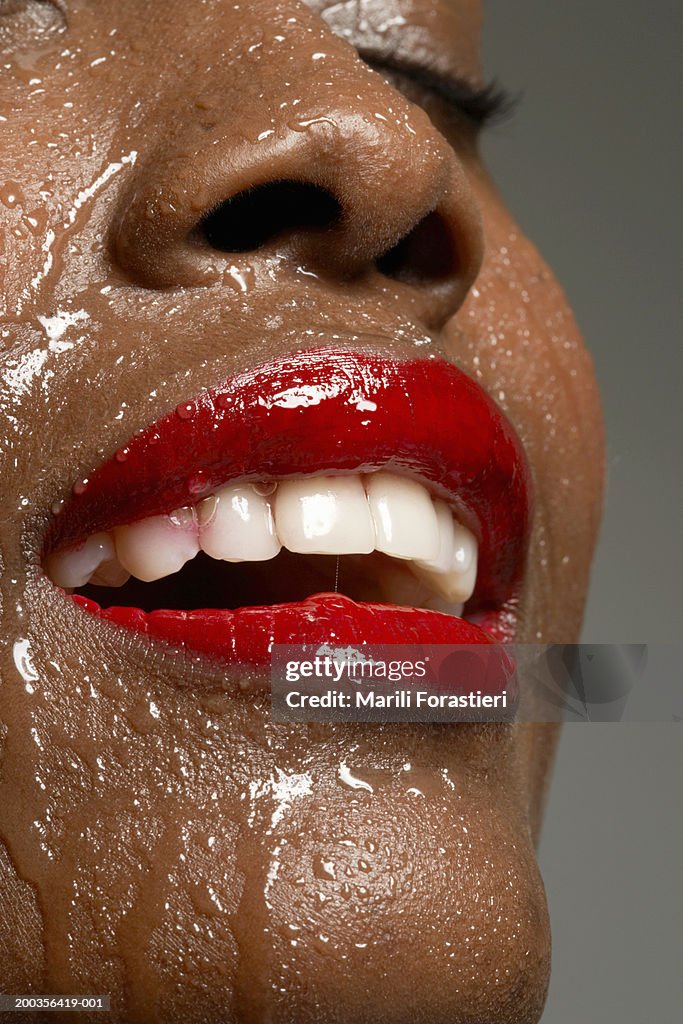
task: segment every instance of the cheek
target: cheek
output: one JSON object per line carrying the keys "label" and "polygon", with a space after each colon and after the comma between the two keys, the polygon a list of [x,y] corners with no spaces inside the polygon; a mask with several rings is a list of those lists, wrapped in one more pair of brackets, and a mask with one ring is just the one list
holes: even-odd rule
{"label": "cheek", "polygon": [[[536,630],[529,638],[570,642],[578,631],[601,510],[604,469],[604,437],[599,397],[591,360],[561,289],[535,248],[525,239],[486,180],[478,173],[475,180],[484,222],[486,253],[480,276],[450,333],[451,355],[477,378],[508,414],[523,440],[534,478],[536,511],[527,579],[537,592],[526,596],[535,605],[533,613]],[[550,604],[545,615],[540,610],[541,602]]]}

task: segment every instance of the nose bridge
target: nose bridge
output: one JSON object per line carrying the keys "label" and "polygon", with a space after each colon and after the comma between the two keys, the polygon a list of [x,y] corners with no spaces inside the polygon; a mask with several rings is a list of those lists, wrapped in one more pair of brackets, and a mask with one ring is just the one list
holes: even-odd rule
{"label": "nose bridge", "polygon": [[480,225],[462,170],[449,147],[420,108],[415,107],[361,62],[355,50],[331,32],[319,18],[297,4],[297,16],[273,18],[250,44],[248,36],[173,97],[167,97],[156,117],[156,142],[142,155],[112,231],[113,249],[120,264],[143,285],[155,287],[205,283],[217,268],[216,254],[197,246],[197,229],[213,211],[260,186],[281,182],[305,183],[336,201],[339,214],[321,230],[290,229],[290,242],[298,257],[329,272],[349,275],[360,272],[405,238],[426,215],[437,209],[457,242],[460,279],[471,276]]}

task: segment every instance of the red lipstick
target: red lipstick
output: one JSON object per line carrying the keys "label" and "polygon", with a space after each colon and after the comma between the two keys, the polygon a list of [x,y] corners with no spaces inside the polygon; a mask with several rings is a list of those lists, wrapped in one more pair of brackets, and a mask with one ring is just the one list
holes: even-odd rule
{"label": "red lipstick", "polygon": [[134,437],[116,455],[89,475],[88,484],[79,486],[47,534],[46,553],[84,538],[88,534],[194,503],[231,480],[256,480],[388,470],[418,478],[453,507],[459,519],[475,534],[479,545],[479,571],[476,590],[465,612],[479,624],[436,612],[354,602],[338,594],[317,595],[307,601],[234,610],[152,611],[129,608],[100,609],[94,602],[79,599],[85,609],[113,622],[226,661],[267,663],[272,642],[395,642],[470,643],[509,639],[509,624],[523,570],[530,520],[529,472],[521,444],[510,423],[481,387],[450,363],[439,359],[399,361],[351,351],[318,350],[301,352],[247,370],[185,402]]}

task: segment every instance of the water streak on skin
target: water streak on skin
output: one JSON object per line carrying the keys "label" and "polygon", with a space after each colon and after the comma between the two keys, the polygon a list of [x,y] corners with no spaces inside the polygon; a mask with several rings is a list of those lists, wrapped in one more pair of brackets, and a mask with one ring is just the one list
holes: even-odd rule
{"label": "water streak on skin", "polygon": [[[78,927],[75,915],[82,892],[81,847],[98,816],[98,801],[95,780],[99,768],[101,748],[96,738],[90,709],[86,708],[83,729],[76,735],[62,736],[61,764],[52,765],[45,758],[43,750],[51,744],[55,727],[51,720],[52,680],[46,675],[27,674],[24,661],[24,672],[4,675],[4,701],[12,710],[2,752],[3,774],[0,783],[0,803],[14,810],[5,816],[1,839],[16,869],[35,895],[42,919],[41,940],[45,955],[43,973],[37,983],[41,991],[73,991],[79,988],[83,965],[73,952]],[[63,775],[65,771],[78,794],[70,808],[65,798]],[[143,967],[134,954],[127,958],[129,969]],[[19,777],[25,781],[18,801],[14,780]],[[80,837],[81,843],[69,841],[70,837]],[[110,923],[103,918],[99,925],[106,927]],[[142,1021],[150,1018],[143,1013],[137,1018]],[[68,769],[78,766],[77,776]],[[152,890],[148,890],[146,900],[150,901]]]}
{"label": "water streak on skin", "polygon": [[272,986],[273,942],[268,908],[264,895],[268,881],[269,859],[262,837],[254,831],[254,824],[246,821],[237,843],[237,863],[241,881],[241,895],[232,923],[238,954],[235,976],[235,1017],[240,1023],[269,1024],[273,1019],[275,997]]}
{"label": "water streak on skin", "polygon": [[140,866],[138,877],[130,880],[135,892],[130,907],[119,930],[119,944],[128,951],[125,960],[125,988],[128,1011],[132,1024],[163,1024],[163,978],[149,955],[160,920],[164,918],[166,898],[173,883],[173,872],[183,851],[182,829],[178,827],[172,806],[166,812],[169,820],[161,834],[149,864]]}
{"label": "water streak on skin", "polygon": [[116,161],[109,163],[91,184],[79,191],[66,215],[57,235],[53,229],[47,231],[42,247],[45,257],[42,267],[31,279],[30,288],[25,290],[20,301],[22,305],[26,301],[40,302],[40,290],[45,287],[51,274],[58,272],[60,268],[59,256],[68,244],[70,233],[77,233],[79,229],[79,213],[84,225],[89,218],[93,201],[100,191],[126,166],[135,164],[137,152],[132,150]]}

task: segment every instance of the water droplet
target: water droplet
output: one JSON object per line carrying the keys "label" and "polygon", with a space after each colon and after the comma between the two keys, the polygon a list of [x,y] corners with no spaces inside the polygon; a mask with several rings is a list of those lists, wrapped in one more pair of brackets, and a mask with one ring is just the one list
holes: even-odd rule
{"label": "water droplet", "polygon": [[232,396],[227,394],[222,394],[217,396],[215,404],[218,408],[223,409],[229,408],[233,401]]}
{"label": "water droplet", "polygon": [[207,497],[197,506],[197,520],[200,527],[207,527],[212,521],[216,513],[219,501],[218,497],[214,494]]}
{"label": "water droplet", "polygon": [[45,211],[39,208],[27,212],[22,219],[22,223],[26,225],[31,234],[38,235],[44,231],[47,220],[47,215]]}
{"label": "water droplet", "polygon": [[11,181],[7,181],[0,189],[0,200],[7,208],[13,208],[24,200],[23,194],[19,185]]}
{"label": "water droplet", "polygon": [[74,483],[72,489],[75,496],[81,496],[86,490],[89,482],[88,478],[84,478],[79,480]]}
{"label": "water droplet", "polygon": [[21,638],[16,640],[13,646],[13,657],[14,663],[25,684],[25,688],[31,695],[35,690],[33,683],[38,682],[38,675],[33,663],[30,646],[30,640]]}
{"label": "water droplet", "polygon": [[247,47],[246,52],[248,56],[253,59],[258,59],[260,55],[258,50],[262,47],[264,38],[263,33],[260,29],[257,29],[253,36],[254,41]]}
{"label": "water droplet", "polygon": [[56,516],[60,514],[64,507],[65,503],[64,499],[60,499],[54,501],[51,506],[51,510],[52,514]]}
{"label": "water droplet", "polygon": [[326,124],[334,128],[338,127],[336,122],[332,119],[326,116],[318,116],[313,118],[303,119],[293,119],[287,123],[287,127],[296,132],[304,132],[315,125]]}
{"label": "water droplet", "polygon": [[339,781],[344,785],[353,790],[364,790],[370,793],[374,792],[373,786],[367,781],[352,773],[346,763],[343,761],[339,763],[338,776]]}
{"label": "water droplet", "polygon": [[120,463],[122,463],[126,461],[130,452],[128,447],[124,447],[115,452],[115,460]]}
{"label": "water droplet", "polygon": [[169,519],[172,525],[185,529],[194,526],[195,522],[195,509],[191,506],[185,506],[176,509],[169,513]]}
{"label": "water droplet", "polygon": [[191,401],[189,402],[182,403],[177,406],[176,411],[177,416],[182,420],[190,420],[196,415],[196,406],[195,402]]}
{"label": "water droplet", "polygon": [[314,859],[312,867],[314,876],[319,879],[335,880],[334,862],[330,860],[326,860],[320,856]]}
{"label": "water droplet", "polygon": [[155,445],[159,442],[160,438],[160,437],[157,433],[153,434],[149,437],[149,444],[151,445]]}
{"label": "water droplet", "polygon": [[271,496],[276,490],[278,485],[276,481],[259,481],[252,484],[254,491],[261,496]]}
{"label": "water droplet", "polygon": [[248,267],[242,268],[235,265],[231,265],[224,268],[223,277],[224,282],[239,294],[244,295],[249,291],[253,280],[253,269]]}
{"label": "water droplet", "polygon": [[188,481],[188,487],[189,493],[195,496],[203,494],[208,490],[209,484],[204,471],[198,470]]}

